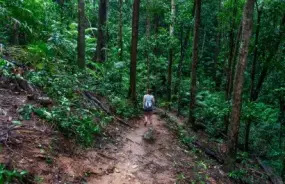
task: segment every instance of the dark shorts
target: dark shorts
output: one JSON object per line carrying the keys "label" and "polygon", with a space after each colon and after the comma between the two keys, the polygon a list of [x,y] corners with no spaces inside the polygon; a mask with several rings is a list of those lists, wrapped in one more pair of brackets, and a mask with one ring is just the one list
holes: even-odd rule
{"label": "dark shorts", "polygon": [[147,115],[152,114],[153,110],[154,109],[144,109],[144,114]]}

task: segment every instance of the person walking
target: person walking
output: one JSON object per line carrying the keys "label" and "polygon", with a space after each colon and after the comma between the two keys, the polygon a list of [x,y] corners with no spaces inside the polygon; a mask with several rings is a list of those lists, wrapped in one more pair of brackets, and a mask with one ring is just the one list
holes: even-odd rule
{"label": "person walking", "polygon": [[143,100],[144,117],[144,124],[146,127],[147,123],[148,123],[152,124],[152,120],[151,117],[154,109],[154,105],[155,101],[154,97],[151,93],[151,91],[149,88],[147,91],[147,94],[144,95]]}

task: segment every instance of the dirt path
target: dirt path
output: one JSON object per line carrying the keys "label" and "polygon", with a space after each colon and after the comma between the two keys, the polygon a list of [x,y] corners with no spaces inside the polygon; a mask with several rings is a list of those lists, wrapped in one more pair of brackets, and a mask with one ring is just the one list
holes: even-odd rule
{"label": "dirt path", "polygon": [[[173,153],[170,152],[170,147],[175,141],[164,125],[165,122],[161,121],[155,114],[153,117],[153,126],[149,125],[148,124],[146,128],[141,121],[138,122],[134,130],[130,130],[124,133],[123,138],[125,142],[122,148],[118,152],[113,155],[118,161],[115,166],[114,172],[104,176],[90,180],[89,183],[112,184],[117,184],[121,183],[130,184],[153,184],[151,183],[171,184],[175,183],[176,179],[176,175],[171,158]],[[143,135],[148,129],[150,126],[156,131],[157,140],[152,144],[146,142],[142,139]]]}

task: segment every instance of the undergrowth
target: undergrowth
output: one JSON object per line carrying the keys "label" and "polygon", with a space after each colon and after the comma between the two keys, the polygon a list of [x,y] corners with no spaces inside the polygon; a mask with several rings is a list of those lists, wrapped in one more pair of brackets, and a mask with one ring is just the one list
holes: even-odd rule
{"label": "undergrowth", "polygon": [[15,170],[10,170],[6,168],[3,164],[0,164],[0,184],[4,184],[15,183],[17,181],[22,183],[24,178],[27,174],[27,172],[25,171],[21,171],[14,169]]}
{"label": "undergrowth", "polygon": [[[108,70],[101,66],[96,64],[96,70],[87,69],[85,70],[79,70],[76,64],[68,60],[59,60],[52,64],[44,64],[49,59],[48,52],[44,48],[44,46],[39,47],[33,46],[33,50],[30,46],[28,51],[22,48],[18,48],[23,55],[31,55],[31,51],[34,55],[30,58],[32,59],[36,58],[41,60],[22,60],[24,66],[31,66],[31,64],[36,67],[27,69],[21,77],[25,78],[32,84],[43,91],[43,93],[52,98],[53,102],[54,102],[52,107],[40,107],[29,105],[24,106],[20,111],[23,119],[29,119],[32,113],[33,113],[55,125],[63,134],[69,138],[74,138],[81,144],[85,146],[91,146],[94,140],[94,136],[100,134],[106,125],[113,120],[112,116],[106,114],[105,112],[91,104],[83,95],[83,91],[89,91],[106,98],[114,113],[125,118],[130,118],[136,116],[140,111],[132,106],[128,100],[119,93],[118,95],[114,88],[107,85],[111,77],[108,77]],[[18,66],[14,65],[19,61],[13,62],[1,59],[0,65],[4,70],[0,74],[12,78],[20,75],[13,72]]]}

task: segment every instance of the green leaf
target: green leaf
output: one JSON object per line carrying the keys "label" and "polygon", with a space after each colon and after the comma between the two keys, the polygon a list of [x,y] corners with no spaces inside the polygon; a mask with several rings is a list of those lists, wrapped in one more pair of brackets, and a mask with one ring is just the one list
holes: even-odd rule
{"label": "green leaf", "polygon": [[12,121],[13,124],[21,126],[19,125],[22,125],[22,122],[20,121]]}

